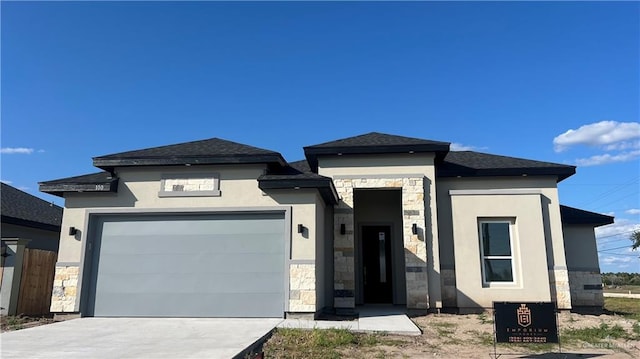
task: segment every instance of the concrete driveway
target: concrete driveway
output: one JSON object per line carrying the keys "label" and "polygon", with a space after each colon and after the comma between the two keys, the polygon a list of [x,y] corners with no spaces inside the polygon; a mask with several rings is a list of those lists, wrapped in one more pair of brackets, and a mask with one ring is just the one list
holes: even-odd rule
{"label": "concrete driveway", "polygon": [[0,356],[4,359],[15,358],[137,358],[232,358],[268,334],[283,319],[233,319],[169,318],[82,318],[0,334],[1,347]]}

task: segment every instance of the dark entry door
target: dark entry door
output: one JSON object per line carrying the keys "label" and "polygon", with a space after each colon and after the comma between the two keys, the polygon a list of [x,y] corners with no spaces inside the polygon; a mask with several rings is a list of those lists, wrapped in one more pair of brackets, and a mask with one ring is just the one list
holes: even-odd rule
{"label": "dark entry door", "polygon": [[392,303],[392,284],[391,247],[390,226],[362,226],[362,233],[363,253],[364,271],[363,275],[364,281],[364,299],[365,303]]}

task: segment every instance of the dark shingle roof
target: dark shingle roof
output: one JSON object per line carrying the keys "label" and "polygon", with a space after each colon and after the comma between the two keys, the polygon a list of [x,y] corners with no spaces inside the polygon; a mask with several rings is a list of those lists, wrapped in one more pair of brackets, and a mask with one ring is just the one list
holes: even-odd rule
{"label": "dark shingle roof", "polygon": [[447,154],[442,163],[436,166],[436,174],[440,177],[448,177],[503,176],[544,175],[549,175],[558,176],[558,182],[576,173],[574,166],[504,156],[468,151],[452,151]]}
{"label": "dark shingle roof", "polygon": [[110,172],[101,172],[48,181],[42,182],[39,183],[39,191],[59,196],[62,196],[66,192],[117,192],[118,178],[113,177]]}
{"label": "dark shingle roof", "polygon": [[596,227],[600,226],[614,223],[614,217],[597,213],[587,211],[571,207],[560,205],[561,220],[563,224],[586,224],[593,225]]}
{"label": "dark shingle roof", "polygon": [[62,208],[32,195],[19,190],[2,182],[0,197],[2,222],[55,231],[60,231],[63,212]]}
{"label": "dark shingle roof", "polygon": [[222,164],[257,163],[274,163],[282,166],[286,163],[281,155],[277,152],[263,149],[217,138],[190,142],[157,147],[131,151],[96,157],[93,158],[94,166],[108,170],[118,166],[176,165]]}
{"label": "dark shingle roof", "polygon": [[292,189],[313,188],[318,190],[326,203],[331,204],[337,204],[338,200],[338,196],[331,178],[319,175],[310,171],[308,164],[304,160],[291,163],[287,166],[276,171],[272,171],[258,178],[259,188],[263,190],[276,189]]}
{"label": "dark shingle roof", "polygon": [[450,143],[393,135],[372,132],[370,133],[361,135],[315,145],[304,147],[305,156],[307,157],[310,166],[315,172],[317,169],[317,161],[319,156],[325,155],[348,154],[374,154],[397,153],[416,153],[435,152],[437,157],[442,157],[444,153],[448,152]]}

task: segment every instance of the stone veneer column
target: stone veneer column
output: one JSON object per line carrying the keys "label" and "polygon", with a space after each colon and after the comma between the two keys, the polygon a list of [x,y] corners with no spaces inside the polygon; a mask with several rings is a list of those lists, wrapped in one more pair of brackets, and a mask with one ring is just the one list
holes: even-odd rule
{"label": "stone veneer column", "polygon": [[[425,208],[423,178],[405,178],[403,181],[402,198],[403,220],[403,231],[405,252],[405,256],[407,299],[407,308],[414,309],[427,309],[429,301],[428,298],[428,283],[425,223]],[[412,225],[415,223],[418,227],[418,234],[412,234]]]}
{"label": "stone veneer column", "polygon": [[[351,179],[334,179],[335,186],[340,198],[337,208],[334,209],[334,308],[355,308],[355,266],[354,253],[355,251],[354,242],[353,184]],[[346,230],[345,234],[340,234],[340,229],[341,225],[345,225]]]}
{"label": "stone veneer column", "polygon": [[76,302],[79,270],[79,266],[56,266],[51,303],[50,312],[75,312],[77,311],[75,306]]}
{"label": "stone veneer column", "polygon": [[569,282],[569,275],[567,269],[555,269],[553,270],[549,270],[550,286],[552,298],[556,300],[558,309],[571,309],[571,292]]}
{"label": "stone veneer column", "polygon": [[[355,248],[354,231],[355,227],[354,218],[353,190],[357,188],[375,188],[402,189],[403,243],[405,250],[405,270],[407,294],[407,308],[416,309],[426,309],[428,305],[427,257],[425,239],[425,211],[423,178],[335,178],[334,183],[341,200],[334,212],[334,307],[339,308],[355,308],[355,263],[354,258]],[[412,226],[415,222],[420,230],[415,236],[412,232]],[[343,223],[345,227],[345,234],[340,234],[340,227]]]}
{"label": "stone veneer column", "polygon": [[289,312],[296,313],[308,312],[315,313],[316,309],[316,291],[315,264],[290,264],[289,283],[290,283],[289,302]]}

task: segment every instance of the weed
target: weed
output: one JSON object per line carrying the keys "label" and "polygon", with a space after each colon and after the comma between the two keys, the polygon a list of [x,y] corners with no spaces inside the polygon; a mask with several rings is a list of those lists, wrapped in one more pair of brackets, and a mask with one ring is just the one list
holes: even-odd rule
{"label": "weed", "polygon": [[601,342],[604,340],[612,339],[629,338],[629,334],[619,325],[610,326],[606,323],[602,323],[597,327],[593,327],[577,329],[570,328],[565,330],[562,334],[562,339],[569,342],[576,341],[581,341],[594,344]]}
{"label": "weed", "polygon": [[478,319],[481,323],[482,324],[492,324],[493,322],[493,320],[488,317],[486,312],[482,312],[484,313],[478,314]]}

